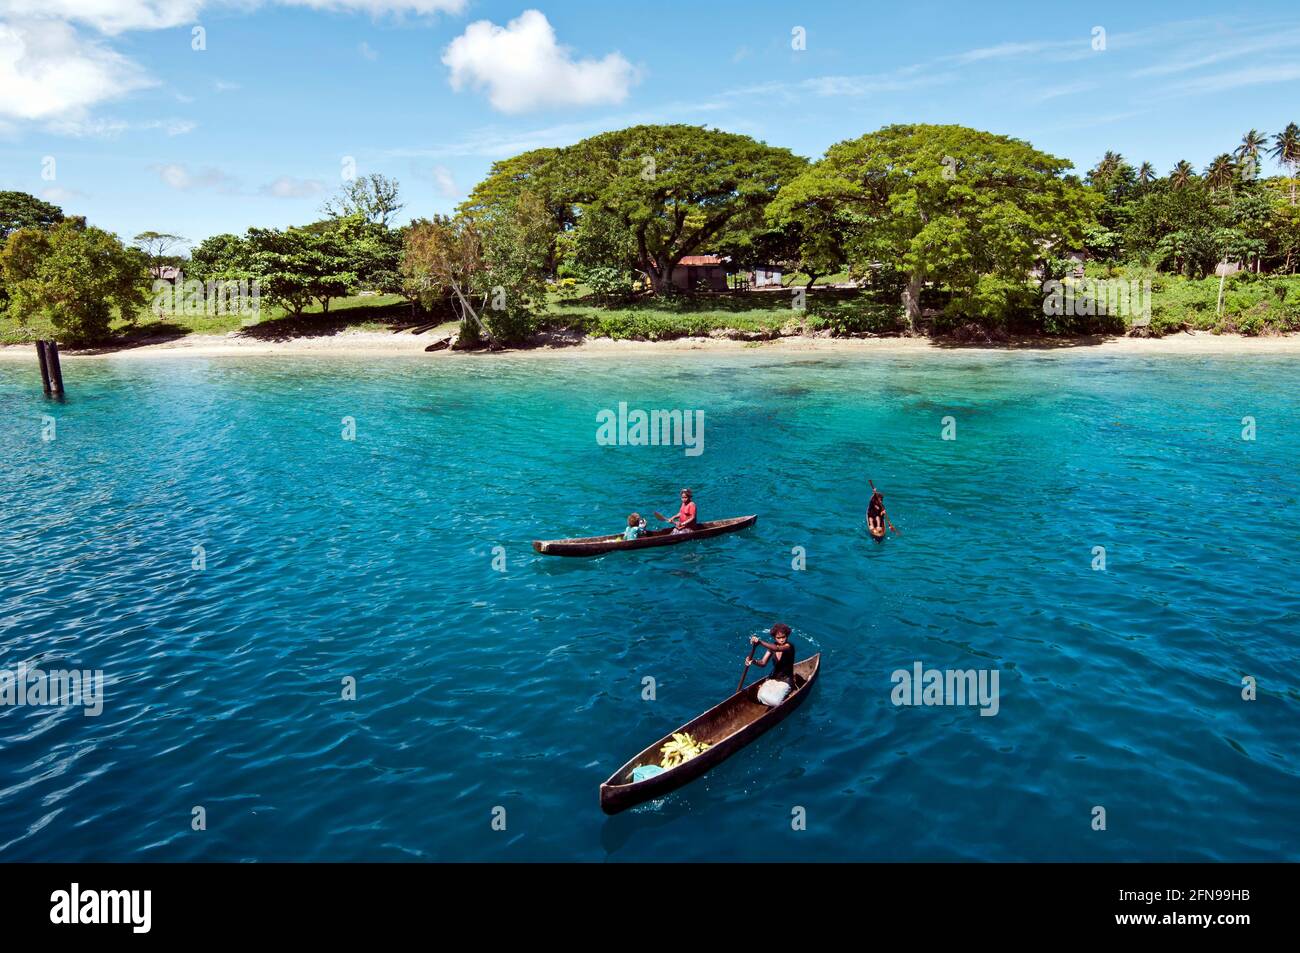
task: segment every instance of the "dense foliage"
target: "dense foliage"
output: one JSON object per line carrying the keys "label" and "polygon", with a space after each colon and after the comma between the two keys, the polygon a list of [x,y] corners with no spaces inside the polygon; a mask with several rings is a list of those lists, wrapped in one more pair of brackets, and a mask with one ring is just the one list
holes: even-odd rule
{"label": "dense foliage", "polygon": [[[183,256],[181,237],[162,231],[140,232],[133,248],[25,192],[0,192],[0,315],[21,329],[40,321],[79,341],[106,335],[115,316],[131,323],[139,306],[135,287],[145,270],[174,264],[191,280],[256,282],[261,300],[296,317],[350,295],[401,295],[430,314],[453,313],[461,323],[458,347],[516,343],[569,317],[572,327],[623,336],[717,333],[732,314],[745,333],[784,333],[791,328],[828,333],[1068,334],[1197,328],[1265,333],[1295,329],[1300,261],[1300,130],[1294,122],[1275,134],[1248,130],[1238,146],[1210,158],[1202,169],[1181,160],[1165,175],[1110,151],[1080,179],[1066,162],[1017,139],[955,125],[895,125],[834,145],[816,163],[742,135],[686,125],[644,125],[601,134],[566,147],[535,149],[495,163],[454,215],[394,224],[403,207],[398,183],[378,173],[348,181],[310,224],[209,236]],[[804,293],[773,302],[759,294],[691,292],[678,269],[692,255],[718,255],[733,273],[775,264]],[[1133,314],[1095,305],[1118,285],[1142,305]],[[676,304],[698,298],[704,311]],[[1288,174],[1265,176],[1267,162]]]}
{"label": "dense foliage", "polygon": [[65,220],[50,228],[22,227],[10,234],[0,254],[0,267],[10,298],[7,309],[10,320],[34,330],[32,336],[42,336],[47,326],[68,342],[94,341],[106,336],[115,309],[133,318],[147,299],[148,280],[145,256],[138,250],[124,246],[114,235],[74,220]]}

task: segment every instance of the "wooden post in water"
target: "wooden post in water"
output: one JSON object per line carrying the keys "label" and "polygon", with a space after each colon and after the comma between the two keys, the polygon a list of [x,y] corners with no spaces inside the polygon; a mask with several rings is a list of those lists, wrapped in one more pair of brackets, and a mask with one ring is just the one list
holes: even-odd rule
{"label": "wooden post in water", "polygon": [[46,355],[54,396],[61,398],[64,394],[64,388],[57,341],[51,340],[47,342]]}
{"label": "wooden post in water", "polygon": [[37,339],[36,346],[40,368],[43,390],[44,394],[48,396],[52,394],[52,389],[48,366],[46,351],[46,341]]}
{"label": "wooden post in water", "polygon": [[38,340],[36,344],[42,380],[43,391],[48,396],[62,397],[64,393],[64,388],[57,344],[54,340]]}

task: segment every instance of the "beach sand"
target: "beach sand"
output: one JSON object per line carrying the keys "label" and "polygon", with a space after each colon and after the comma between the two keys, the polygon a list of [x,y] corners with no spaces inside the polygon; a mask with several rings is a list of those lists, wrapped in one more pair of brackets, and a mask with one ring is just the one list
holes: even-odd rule
{"label": "beach sand", "polygon": [[[740,341],[717,338],[686,338],[661,342],[623,341],[601,338],[496,352],[425,352],[425,348],[437,338],[429,334],[356,331],[272,341],[238,335],[196,335],[118,347],[81,351],[62,349],[63,360],[111,359],[118,360],[189,357],[340,356],[386,357],[391,356],[423,357],[430,360],[490,360],[495,356],[530,357],[625,357],[703,353],[754,353],[763,352],[869,356],[881,354],[970,351],[1042,353],[1072,351],[1079,353],[1199,356],[1269,354],[1300,356],[1300,334],[1263,337],[1247,337],[1199,332],[1173,334],[1163,338],[1118,338],[1030,339],[1000,344],[962,344],[918,338],[841,338],[797,336],[759,342]],[[33,345],[0,346],[0,360],[36,361]]]}

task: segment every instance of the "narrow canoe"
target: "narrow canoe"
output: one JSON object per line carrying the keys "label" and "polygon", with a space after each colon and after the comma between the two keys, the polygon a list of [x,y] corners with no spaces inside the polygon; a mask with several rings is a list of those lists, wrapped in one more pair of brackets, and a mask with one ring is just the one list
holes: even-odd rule
{"label": "narrow canoe", "polygon": [[757,681],[675,731],[690,734],[696,741],[709,743],[711,747],[690,760],[637,783],[631,780],[634,769],[642,765],[659,764],[661,759],[660,749],[672,739],[673,732],[650,745],[617,770],[600,788],[600,805],[605,814],[614,814],[648,800],[662,796],[699,777],[788,716],[807,696],[819,672],[820,658],[820,652],[794,664],[795,688],[780,706],[770,708],[757,700],[757,692],[764,679]]}
{"label": "narrow canoe", "polygon": [[533,541],[534,551],[546,555],[569,556],[594,556],[613,551],[641,549],[678,544],[684,542],[712,537],[744,529],[755,524],[756,514],[729,519],[699,523],[696,529],[688,533],[674,534],[670,528],[650,531],[633,540],[625,540],[621,534],[583,538]]}

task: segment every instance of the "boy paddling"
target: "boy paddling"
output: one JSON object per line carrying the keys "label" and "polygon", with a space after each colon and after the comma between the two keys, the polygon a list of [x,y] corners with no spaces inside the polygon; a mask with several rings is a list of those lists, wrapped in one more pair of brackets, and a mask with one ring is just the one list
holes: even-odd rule
{"label": "boy paddling", "polygon": [[777,623],[768,631],[775,641],[770,643],[751,635],[751,645],[762,646],[766,651],[761,659],[755,660],[751,655],[745,662],[746,668],[756,664],[760,667],[765,667],[769,660],[773,660],[773,673],[759,687],[758,700],[769,707],[777,707],[794,688],[794,666],[796,659],[796,649],[789,639],[791,628],[783,623]]}

